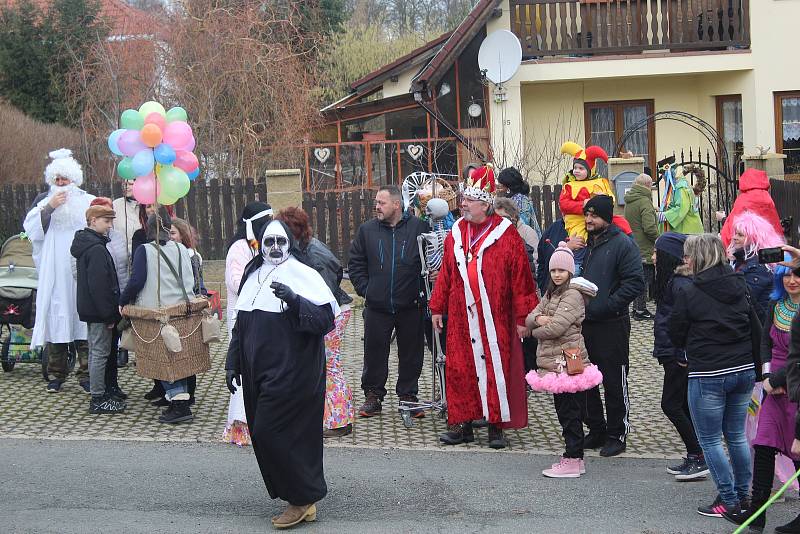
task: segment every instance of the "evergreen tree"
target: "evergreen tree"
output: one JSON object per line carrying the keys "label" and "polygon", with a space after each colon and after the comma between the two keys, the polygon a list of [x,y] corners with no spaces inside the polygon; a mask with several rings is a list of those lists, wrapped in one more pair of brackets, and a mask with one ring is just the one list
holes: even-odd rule
{"label": "evergreen tree", "polygon": [[58,122],[68,125],[72,124],[66,97],[66,86],[71,71],[75,64],[85,59],[93,45],[107,36],[107,29],[98,18],[99,4],[96,0],[56,0],[45,14],[29,0],[21,0],[13,7],[5,7],[0,14],[0,96],[31,117],[47,122]]}

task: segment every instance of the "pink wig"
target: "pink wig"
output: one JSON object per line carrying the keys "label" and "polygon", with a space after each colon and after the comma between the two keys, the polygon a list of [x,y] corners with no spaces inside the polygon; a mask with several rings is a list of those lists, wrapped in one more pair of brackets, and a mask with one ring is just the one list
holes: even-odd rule
{"label": "pink wig", "polygon": [[[764,248],[777,247],[785,244],[785,240],[773,227],[767,220],[751,211],[744,211],[736,217],[733,223],[733,233],[742,233],[746,238],[744,249],[746,259],[756,255],[758,249]],[[732,240],[727,249],[728,254],[732,257],[736,247]]]}

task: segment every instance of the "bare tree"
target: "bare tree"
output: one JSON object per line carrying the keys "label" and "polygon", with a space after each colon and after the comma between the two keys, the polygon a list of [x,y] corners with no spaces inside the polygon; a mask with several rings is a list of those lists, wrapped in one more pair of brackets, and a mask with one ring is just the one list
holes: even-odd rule
{"label": "bare tree", "polygon": [[[498,169],[515,166],[531,185],[557,184],[569,170],[572,158],[560,152],[563,141],[580,139],[582,135],[581,115],[573,108],[568,109],[561,107],[556,114],[552,114],[546,119],[526,126],[519,132],[502,132],[490,141],[487,156]],[[478,143],[480,139],[467,137],[474,143]]]}
{"label": "bare tree", "polygon": [[186,0],[173,16],[165,53],[168,99],[186,108],[191,120],[206,176],[224,179],[263,177],[266,169],[294,159],[299,144],[319,119],[314,88],[316,82],[313,59],[308,44],[312,36],[300,32],[299,2],[285,2],[277,9],[267,3],[247,0],[229,4],[206,0]]}
{"label": "bare tree", "polygon": [[153,37],[139,37],[135,39],[104,38],[97,34],[89,55],[81,58],[67,48],[66,53],[71,54],[73,66],[67,81],[66,95],[69,112],[78,126],[81,141],[80,154],[85,170],[91,179],[110,180],[114,177],[114,161],[106,145],[107,136],[118,127],[119,118],[123,110],[130,107],[137,107],[144,101],[158,97],[159,78],[158,59],[159,46]]}

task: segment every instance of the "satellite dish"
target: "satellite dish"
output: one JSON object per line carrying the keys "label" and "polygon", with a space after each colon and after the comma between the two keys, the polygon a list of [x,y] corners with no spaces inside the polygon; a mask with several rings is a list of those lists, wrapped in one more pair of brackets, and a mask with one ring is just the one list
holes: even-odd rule
{"label": "satellite dish", "polygon": [[507,81],[515,75],[522,61],[522,49],[520,41],[515,34],[507,30],[497,30],[486,37],[480,47],[478,54],[478,63],[480,70],[486,72],[486,77],[496,85]]}

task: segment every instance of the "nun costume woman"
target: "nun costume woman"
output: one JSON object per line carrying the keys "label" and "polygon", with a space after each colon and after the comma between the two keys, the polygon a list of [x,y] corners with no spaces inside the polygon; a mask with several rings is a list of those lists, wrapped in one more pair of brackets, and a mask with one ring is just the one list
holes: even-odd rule
{"label": "nun costume woman", "polygon": [[260,253],[246,266],[236,305],[237,318],[229,348],[226,365],[227,386],[234,394],[237,385],[242,387],[247,421],[256,458],[270,497],[287,501],[290,506],[280,515],[272,519],[273,526],[280,529],[316,519],[315,503],[325,497],[327,489],[323,471],[323,420],[326,383],[324,336],[334,328],[334,320],[339,311],[336,299],[318,272],[301,262],[294,256],[295,244],[290,231],[281,221],[271,221],[262,231]]}

